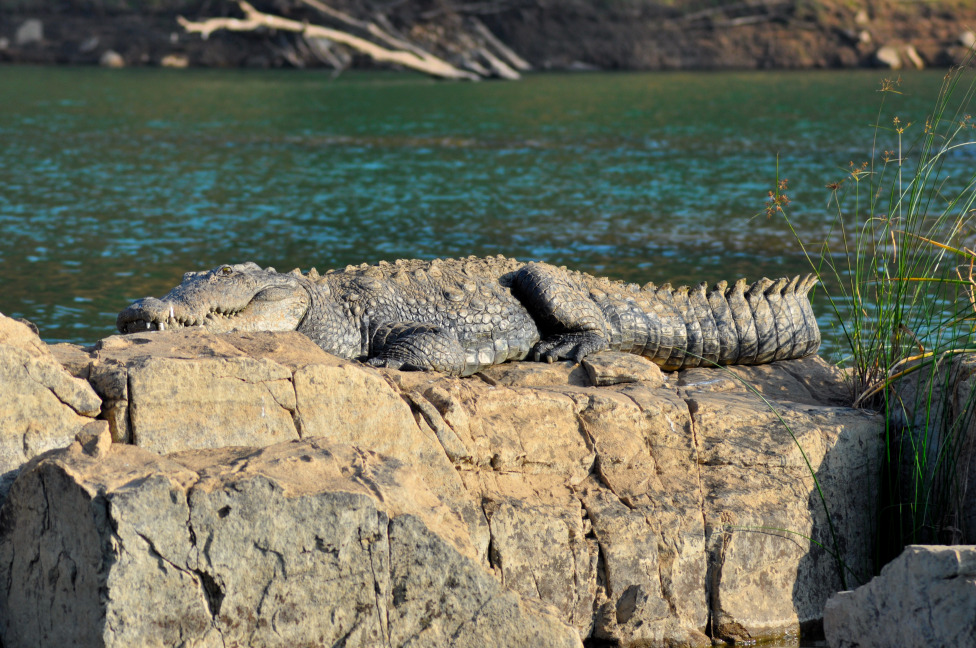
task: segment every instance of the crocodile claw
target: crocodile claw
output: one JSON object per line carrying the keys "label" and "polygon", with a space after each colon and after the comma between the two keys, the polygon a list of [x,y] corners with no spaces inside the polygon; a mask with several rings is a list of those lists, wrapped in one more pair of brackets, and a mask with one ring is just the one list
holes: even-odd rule
{"label": "crocodile claw", "polygon": [[601,335],[591,332],[575,332],[552,336],[536,344],[532,352],[532,356],[535,361],[543,361],[551,363],[557,360],[570,360],[578,364],[588,355],[609,348],[606,340]]}
{"label": "crocodile claw", "polygon": [[399,369],[405,364],[401,361],[392,358],[376,356],[378,357],[372,357],[367,359],[366,362],[369,366],[380,368]]}

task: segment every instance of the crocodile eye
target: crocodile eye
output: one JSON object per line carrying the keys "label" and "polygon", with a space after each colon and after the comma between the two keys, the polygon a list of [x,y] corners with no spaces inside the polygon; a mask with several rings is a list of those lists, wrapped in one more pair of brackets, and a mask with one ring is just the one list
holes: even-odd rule
{"label": "crocodile eye", "polygon": [[230,266],[224,265],[226,266],[222,266],[220,270],[221,274],[226,275],[232,274],[233,270]]}

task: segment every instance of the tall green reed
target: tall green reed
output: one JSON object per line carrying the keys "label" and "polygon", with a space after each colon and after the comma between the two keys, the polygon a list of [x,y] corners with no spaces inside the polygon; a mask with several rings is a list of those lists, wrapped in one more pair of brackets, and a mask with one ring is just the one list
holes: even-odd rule
{"label": "tall green reed", "polygon": [[900,95],[899,81],[884,80],[869,160],[850,163],[844,181],[828,185],[833,222],[825,241],[815,244],[804,238],[789,217],[785,181],[778,179],[767,204],[767,215],[781,214],[823,285],[823,294],[835,316],[844,346],[840,364],[848,370],[854,406],[877,408],[885,414],[885,440],[879,492],[875,568],[879,568],[911,543],[959,541],[964,521],[960,505],[964,500],[974,406],[972,353],[976,352],[976,253],[972,241],[976,240],[976,163],[969,177],[953,177],[945,165],[950,158],[976,153],[976,131],[969,109],[976,93],[972,54],[965,64],[947,73],[931,113],[917,120],[884,117],[890,103]]}

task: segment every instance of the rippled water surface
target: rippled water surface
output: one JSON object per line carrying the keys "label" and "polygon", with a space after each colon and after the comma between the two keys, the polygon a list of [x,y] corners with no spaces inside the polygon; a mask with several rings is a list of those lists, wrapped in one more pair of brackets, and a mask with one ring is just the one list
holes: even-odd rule
{"label": "rippled water surface", "polygon": [[[248,260],[279,268],[325,268],[395,258],[495,254],[542,260],[633,281],[692,282],[801,273],[807,267],[782,220],[758,215],[776,178],[777,154],[781,176],[788,178],[792,218],[813,239],[827,227],[827,183],[842,177],[849,162],[868,159],[880,102],[881,71],[536,75],[514,83],[445,83],[405,74],[347,74],[334,81],[318,72],[191,71],[0,67],[0,312],[34,320],[46,340],[89,343],[114,332],[115,314],[134,298],[165,293],[187,271]],[[894,115],[921,123],[935,99],[943,72],[909,74],[882,114],[886,125]],[[819,308],[825,329],[833,327],[827,308]]]}

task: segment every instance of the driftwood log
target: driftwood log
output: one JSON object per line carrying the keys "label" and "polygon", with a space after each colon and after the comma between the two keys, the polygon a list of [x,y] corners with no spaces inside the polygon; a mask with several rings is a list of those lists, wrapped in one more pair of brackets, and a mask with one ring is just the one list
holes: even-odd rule
{"label": "driftwood log", "polygon": [[[336,55],[331,45],[338,45],[367,56],[375,62],[396,65],[442,79],[476,80],[486,78],[518,79],[521,71],[530,69],[529,64],[495,37],[482,22],[472,17],[465,21],[466,29],[453,35],[453,42],[443,44],[457,61],[451,62],[404,38],[397,36],[373,21],[360,19],[333,8],[318,0],[298,0],[303,4],[316,10],[343,28],[313,24],[263,12],[244,0],[237,0],[244,17],[219,17],[191,20],[181,16],[176,20],[189,33],[195,33],[206,39],[215,31],[254,32],[264,29],[301,35],[307,48],[321,61],[339,70],[348,65],[349,56]],[[359,32],[362,36],[354,34],[351,30]],[[292,63],[294,57],[286,56]]]}

